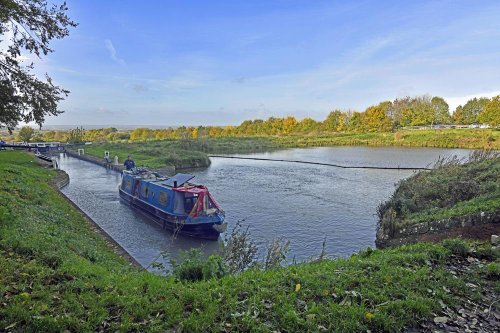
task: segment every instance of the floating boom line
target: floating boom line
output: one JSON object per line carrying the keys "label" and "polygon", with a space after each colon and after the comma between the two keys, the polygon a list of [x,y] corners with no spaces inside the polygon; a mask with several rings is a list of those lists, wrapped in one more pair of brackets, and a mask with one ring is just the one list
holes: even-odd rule
{"label": "floating boom line", "polygon": [[251,157],[238,157],[234,156],[214,155],[208,155],[209,157],[220,158],[233,159],[252,160],[267,161],[296,163],[318,165],[328,166],[346,169],[364,169],[387,170],[433,170],[432,168],[416,167],[389,167],[367,166],[348,166],[328,163],[316,162],[296,160],[278,159],[263,158]]}

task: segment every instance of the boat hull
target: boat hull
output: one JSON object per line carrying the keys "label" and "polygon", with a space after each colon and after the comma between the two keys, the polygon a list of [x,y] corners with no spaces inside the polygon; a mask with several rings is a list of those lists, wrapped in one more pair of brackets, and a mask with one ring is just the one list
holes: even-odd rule
{"label": "boat hull", "polygon": [[179,234],[192,237],[211,240],[217,240],[221,232],[224,232],[226,228],[226,224],[222,222],[186,223],[185,218],[180,217],[167,213],[144,201],[127,193],[120,188],[119,191],[120,197],[126,202],[132,206],[140,210],[149,216],[158,224],[162,227],[162,229],[168,230],[175,234]]}

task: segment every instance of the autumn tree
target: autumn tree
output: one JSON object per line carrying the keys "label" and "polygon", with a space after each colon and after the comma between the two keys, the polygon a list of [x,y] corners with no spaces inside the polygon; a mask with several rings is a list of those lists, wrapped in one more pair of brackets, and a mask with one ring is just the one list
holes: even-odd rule
{"label": "autumn tree", "polygon": [[395,99],[392,103],[392,107],[391,110],[392,112],[390,116],[392,118],[393,124],[395,127],[408,125],[406,122],[405,115],[411,107],[411,101],[412,99],[408,96],[404,97]]}
{"label": "autumn tree", "polygon": [[282,134],[286,134],[285,135],[292,133],[295,130],[298,123],[298,122],[295,117],[291,116],[287,116],[283,121],[283,125]]}
{"label": "autumn tree", "polygon": [[323,122],[323,129],[327,131],[335,131],[333,132],[344,130],[346,127],[346,123],[345,125],[346,118],[342,111],[338,110],[334,110],[329,113],[327,117]]}
{"label": "autumn tree", "polygon": [[363,120],[365,128],[370,132],[385,132],[391,130],[392,126],[391,118],[387,114],[391,107],[392,107],[392,103],[390,101],[386,101],[378,104],[379,105],[369,107],[365,112],[364,118]]}
{"label": "autumn tree", "polygon": [[493,126],[500,126],[500,95],[497,95],[497,96],[491,99],[486,105],[483,111],[478,115],[478,119],[481,123],[485,123],[490,125]]}
{"label": "autumn tree", "polygon": [[80,143],[84,142],[85,135],[86,133],[83,127],[76,128],[69,131],[68,140],[66,140],[70,143]]}
{"label": "autumn tree", "polygon": [[353,132],[363,132],[364,130],[364,119],[365,113],[357,112],[352,112],[349,119],[348,126],[348,131]]}
{"label": "autumn tree", "polygon": [[195,127],[191,127],[193,128],[189,128],[189,133],[190,131],[191,138],[196,139],[198,139],[199,135],[199,129]]}
{"label": "autumn tree", "polygon": [[0,51],[0,127],[6,127],[11,132],[19,122],[34,122],[41,126],[46,115],[59,115],[62,111],[58,109],[58,104],[69,92],[58,86],[54,85],[50,77],[46,74],[44,80],[38,78],[33,74],[34,66],[33,62],[26,64],[22,59],[28,54],[34,54],[38,59],[54,51],[49,46],[51,40],[65,38],[69,33],[69,28],[77,26],[66,14],[68,9],[65,3],[59,6],[53,5],[49,6],[46,1],[38,0],[0,0],[0,31],[1,41],[8,46]]}
{"label": "autumn tree", "polygon": [[29,143],[35,134],[35,132],[33,128],[28,126],[25,126],[21,128],[18,134],[18,139],[23,142]]}
{"label": "autumn tree", "polygon": [[151,129],[147,128],[135,128],[130,134],[130,139],[134,141],[146,141],[155,138],[155,134]]}
{"label": "autumn tree", "polygon": [[53,131],[48,131],[43,134],[43,141],[49,142],[50,141],[54,141],[54,138],[56,134],[56,131],[51,130]]}
{"label": "autumn tree", "polygon": [[311,132],[318,129],[320,125],[320,123],[311,118],[303,118],[297,125],[297,131],[307,133]]}
{"label": "autumn tree", "polygon": [[223,129],[220,127],[212,126],[214,127],[209,127],[208,131],[208,135],[211,137],[218,137],[222,136]]}
{"label": "autumn tree", "polygon": [[457,124],[465,124],[465,119],[462,105],[459,105],[455,110],[452,117],[454,123]]}

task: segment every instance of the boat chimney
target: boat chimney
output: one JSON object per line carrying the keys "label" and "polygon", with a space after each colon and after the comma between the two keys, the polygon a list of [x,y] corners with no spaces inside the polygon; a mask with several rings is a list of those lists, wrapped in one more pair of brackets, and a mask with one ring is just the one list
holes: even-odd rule
{"label": "boat chimney", "polygon": [[177,181],[174,181],[173,183],[173,187],[176,188],[177,188]]}

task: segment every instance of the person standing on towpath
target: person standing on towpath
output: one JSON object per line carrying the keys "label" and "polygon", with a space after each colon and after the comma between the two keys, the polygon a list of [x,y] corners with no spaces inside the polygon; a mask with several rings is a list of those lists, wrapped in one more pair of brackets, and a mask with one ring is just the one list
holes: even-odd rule
{"label": "person standing on towpath", "polygon": [[124,166],[126,170],[130,170],[134,168],[135,168],[135,164],[133,160],[132,160],[130,155],[129,154],[127,160],[125,160],[124,165]]}

